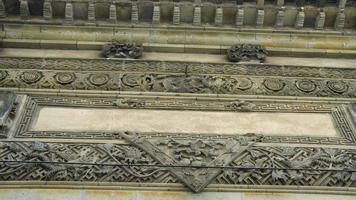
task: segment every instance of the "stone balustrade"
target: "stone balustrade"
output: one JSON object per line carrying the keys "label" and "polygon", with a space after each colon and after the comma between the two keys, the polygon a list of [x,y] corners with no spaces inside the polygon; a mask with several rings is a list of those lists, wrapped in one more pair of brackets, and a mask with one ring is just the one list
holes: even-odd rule
{"label": "stone balustrade", "polygon": [[[75,23],[75,21],[86,21],[89,23],[109,23],[113,24],[128,23],[136,24],[141,23],[150,23],[154,25],[164,24],[202,26],[228,26],[232,27],[251,26],[260,28],[269,27],[281,28],[288,27],[299,29],[304,28],[312,28],[320,30],[326,28],[338,30],[349,29],[354,29],[356,25],[356,0],[350,0],[329,1],[321,0],[294,0],[296,1],[285,0],[227,1],[214,2],[210,1],[187,1],[183,2],[163,1],[149,1],[101,0],[38,0],[43,6],[33,5],[33,1],[25,0],[12,0],[8,1],[0,0],[0,20],[4,21],[12,19],[30,21],[35,19],[44,21],[61,20],[66,23]],[[42,12],[42,16],[37,14]]]}

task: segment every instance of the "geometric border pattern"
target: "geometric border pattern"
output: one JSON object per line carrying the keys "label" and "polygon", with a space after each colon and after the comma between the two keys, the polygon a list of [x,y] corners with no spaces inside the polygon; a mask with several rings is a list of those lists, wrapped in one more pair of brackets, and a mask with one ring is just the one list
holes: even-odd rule
{"label": "geometric border pattern", "polygon": [[[25,105],[23,113],[15,130],[14,138],[33,138],[92,139],[111,139],[116,138],[112,132],[80,132],[58,131],[29,131],[33,116],[39,106],[52,106],[75,107],[106,108],[152,109],[199,110],[218,111],[241,112],[304,112],[331,113],[333,117],[336,127],[343,137],[312,137],[300,136],[296,137],[290,136],[265,136],[263,142],[305,143],[320,144],[350,144],[355,142],[355,129],[347,115],[347,106],[338,104],[332,104],[313,102],[314,103],[282,102],[254,101],[244,101],[238,100],[232,101],[228,100],[222,101],[215,101],[191,99],[183,99],[175,98],[163,99],[139,97],[140,98],[103,98],[81,97],[39,96],[28,96]],[[152,133],[146,132],[141,134],[156,136],[175,135],[167,133]],[[209,134],[203,137],[217,137]],[[184,135],[189,138],[189,134],[177,134]]]}

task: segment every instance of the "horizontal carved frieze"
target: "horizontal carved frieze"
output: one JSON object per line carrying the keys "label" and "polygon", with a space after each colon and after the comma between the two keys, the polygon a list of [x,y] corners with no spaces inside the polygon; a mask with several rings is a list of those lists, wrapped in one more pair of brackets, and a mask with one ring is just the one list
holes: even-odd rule
{"label": "horizontal carved frieze", "polygon": [[274,185],[309,186],[323,186],[330,187],[330,190],[341,187],[356,187],[356,151],[352,148],[310,147],[260,146],[255,143],[261,141],[262,136],[253,134],[224,138],[207,139],[197,138],[139,136],[133,133],[120,132],[116,134],[125,139],[129,144],[60,143],[28,142],[0,142],[0,181],[74,181],[97,182],[130,182],[153,183],[175,183],[180,182],[195,192],[200,192],[211,183],[217,184],[246,185]]}
{"label": "horizontal carved frieze", "polygon": [[165,92],[182,93],[199,93],[222,94],[290,96],[346,97],[355,97],[355,81],[350,79],[356,79],[356,69],[342,69],[307,67],[283,66],[250,64],[206,63],[169,62],[151,61],[134,61],[91,59],[44,59],[22,58],[5,58],[0,60],[0,87],[9,87],[47,89],[99,90],[125,91]]}

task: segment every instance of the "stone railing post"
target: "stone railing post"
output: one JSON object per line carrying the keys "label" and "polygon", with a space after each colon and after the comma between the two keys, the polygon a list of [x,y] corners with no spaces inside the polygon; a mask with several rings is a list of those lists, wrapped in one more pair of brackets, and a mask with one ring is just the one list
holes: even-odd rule
{"label": "stone railing post", "polygon": [[28,2],[27,0],[20,0],[20,17],[23,19],[28,19],[30,17],[30,13],[29,9]]}
{"label": "stone railing post", "polygon": [[276,1],[277,6],[284,6],[284,0],[276,0],[277,2]]}
{"label": "stone railing post", "polygon": [[152,24],[156,25],[160,24],[160,5],[158,4],[154,4],[152,19]]}
{"label": "stone railing post", "polygon": [[347,1],[348,0],[339,0],[338,7],[340,9],[344,9],[346,5]]}
{"label": "stone railing post", "polygon": [[43,16],[45,20],[49,20],[52,19],[53,15],[52,5],[50,1],[51,0],[45,0],[43,6]]}
{"label": "stone railing post", "polygon": [[72,2],[66,2],[65,7],[65,21],[70,22],[74,20],[74,14]]}
{"label": "stone railing post", "polygon": [[132,2],[131,9],[131,23],[133,24],[137,24],[139,21],[139,14],[138,7],[136,2]]}
{"label": "stone railing post", "polygon": [[193,25],[198,26],[202,25],[201,24],[201,8],[200,6],[196,6],[194,7],[193,20]]}
{"label": "stone railing post", "polygon": [[275,26],[276,28],[280,28],[284,26],[284,21],[285,11],[285,7],[280,7],[277,13],[276,18]]}
{"label": "stone railing post", "polygon": [[302,7],[300,8],[299,9],[299,10],[297,14],[295,25],[295,29],[296,28],[298,29],[303,28],[304,24],[305,17],[304,8]]}
{"label": "stone railing post", "polygon": [[94,16],[96,15],[95,10],[95,3],[92,1],[91,0],[88,4],[88,13],[87,15],[88,21],[92,22],[95,21],[96,17]]}
{"label": "stone railing post", "polygon": [[336,17],[334,26],[335,28],[335,29],[339,30],[344,28],[345,24],[345,16],[344,9],[340,9]]}
{"label": "stone railing post", "polygon": [[180,23],[180,5],[178,4],[174,4],[173,13],[173,24],[175,25],[179,25]]}
{"label": "stone railing post", "polygon": [[3,1],[4,0],[0,0],[0,18],[5,18],[6,16],[6,12],[5,7]]}
{"label": "stone railing post", "polygon": [[318,14],[316,18],[315,26],[316,27],[314,28],[319,30],[324,28],[325,23],[325,19],[326,15],[323,9],[320,9]]}
{"label": "stone railing post", "polygon": [[118,21],[117,20],[117,11],[116,4],[114,3],[112,3],[109,8],[109,21],[114,22]]}
{"label": "stone railing post", "polygon": [[216,8],[215,17],[214,21],[216,26],[221,26],[223,23],[223,8],[220,6]]}
{"label": "stone railing post", "polygon": [[259,9],[257,10],[256,25],[258,27],[263,27],[264,23],[264,17],[265,13],[263,9]]}
{"label": "stone railing post", "polygon": [[236,17],[235,21],[235,25],[238,26],[243,26],[244,22],[244,8],[241,7],[237,9]]}

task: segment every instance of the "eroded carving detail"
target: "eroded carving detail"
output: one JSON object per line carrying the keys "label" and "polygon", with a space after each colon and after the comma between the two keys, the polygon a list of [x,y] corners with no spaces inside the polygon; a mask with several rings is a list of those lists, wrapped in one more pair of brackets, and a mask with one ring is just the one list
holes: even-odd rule
{"label": "eroded carving detail", "polygon": [[[355,154],[355,150],[351,149],[322,148],[284,147],[251,147],[242,155],[240,160],[235,160],[230,166],[239,168],[239,170],[227,170],[223,173],[219,175],[214,183],[222,184],[273,185],[292,185],[313,186],[317,185],[322,186],[344,186],[351,187],[355,186],[356,177],[355,168],[355,163],[356,159]],[[261,170],[254,170],[249,168],[258,168]]]}
{"label": "eroded carving detail", "polygon": [[17,107],[16,96],[14,93],[6,92],[0,92],[0,138],[7,138],[8,134],[8,132],[10,129],[13,123],[14,117],[15,119],[16,111]]}
{"label": "eroded carving detail", "polygon": [[316,88],[317,87],[315,83],[313,82],[315,81],[309,80],[299,80],[297,81],[296,82],[296,87],[303,92],[309,93],[310,92],[314,91]]}
{"label": "eroded carving detail", "polygon": [[20,77],[22,80],[23,81],[28,84],[32,84],[38,82],[43,76],[42,72],[33,70],[31,71],[26,71],[22,73]]}
{"label": "eroded carving detail", "polygon": [[245,112],[252,111],[253,109],[256,105],[252,103],[241,100],[238,100],[234,101],[225,105],[226,108],[233,110],[243,111]]}
{"label": "eroded carving detail", "polygon": [[243,152],[251,146],[252,146],[254,142],[261,140],[262,136],[250,134],[243,136],[232,137],[228,139],[204,140],[188,140],[154,138],[146,139],[145,137],[130,133],[121,133],[122,137],[129,141],[134,145],[147,152],[163,165],[172,166],[176,166],[169,171],[188,187],[195,192],[201,192],[216,176],[222,172],[222,168],[207,168],[210,167],[221,167],[229,165],[234,160]]}
{"label": "eroded carving detail", "polygon": [[268,185],[290,185],[338,187],[356,187],[356,151],[351,148],[340,148],[269,146],[259,146],[255,143],[262,139],[259,135],[250,134],[225,138],[211,137],[206,139],[174,137],[156,137],[140,135],[133,133],[121,132],[117,135],[124,138],[132,144],[55,143],[29,142],[0,142],[0,181],[77,181],[100,182],[130,182],[153,183],[175,183],[180,182],[195,192],[200,192],[209,184]]}
{"label": "eroded carving detail", "polygon": [[261,45],[245,44],[237,44],[229,48],[227,54],[227,56],[229,61],[232,62],[248,61],[257,59],[258,60],[261,62],[264,62],[266,58],[267,54],[267,53],[266,49],[262,46]]}
{"label": "eroded carving detail", "polygon": [[114,41],[110,43],[104,45],[102,49],[102,54],[104,57],[111,58],[131,58],[136,59],[142,56],[143,51],[143,47],[142,44],[131,43],[118,41]]}
{"label": "eroded carving detail", "polygon": [[60,72],[55,75],[55,80],[59,83],[64,85],[69,84],[75,81],[76,77],[74,73],[70,72]]}
{"label": "eroded carving detail", "polygon": [[[96,181],[115,182],[161,182],[168,183],[177,181],[174,177],[170,175],[167,169],[157,168],[154,166],[159,164],[150,155],[135,147],[127,145],[105,144],[65,144],[57,143],[27,142],[20,143],[8,142],[0,142],[1,161],[11,161],[9,162],[0,162],[0,181],[24,180],[49,181],[87,181],[92,182]],[[26,162],[13,162],[15,161],[28,161]]]}

